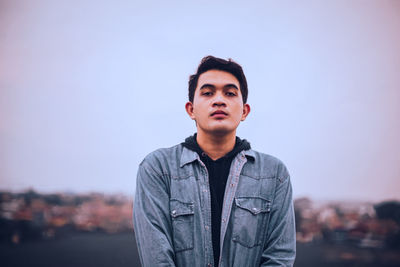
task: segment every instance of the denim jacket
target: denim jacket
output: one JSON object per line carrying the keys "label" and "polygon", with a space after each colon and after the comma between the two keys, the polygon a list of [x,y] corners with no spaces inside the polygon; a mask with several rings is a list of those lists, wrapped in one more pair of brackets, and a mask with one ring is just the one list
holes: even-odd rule
{"label": "denim jacket", "polygon": [[[141,262],[143,266],[178,266],[201,267],[214,266],[211,231],[211,202],[207,169],[197,153],[180,145],[159,149],[146,156],[139,166],[133,212],[134,229]],[[219,267],[235,266],[239,267],[252,266],[293,266],[296,252],[294,211],[292,197],[292,189],[288,170],[280,160],[272,156],[249,149],[239,152],[232,162],[225,191],[221,221],[220,250]]]}

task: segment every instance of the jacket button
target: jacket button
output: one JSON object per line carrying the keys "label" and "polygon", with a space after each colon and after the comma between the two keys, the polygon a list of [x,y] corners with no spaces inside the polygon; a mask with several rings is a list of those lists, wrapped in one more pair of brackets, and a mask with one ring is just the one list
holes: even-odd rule
{"label": "jacket button", "polygon": [[172,213],[172,215],[176,215],[176,210],[173,210]]}
{"label": "jacket button", "polygon": [[258,212],[258,209],[257,208],[253,208],[251,209],[255,212]]}
{"label": "jacket button", "polygon": [[209,228],[209,226],[206,225],[205,228],[207,231]]}

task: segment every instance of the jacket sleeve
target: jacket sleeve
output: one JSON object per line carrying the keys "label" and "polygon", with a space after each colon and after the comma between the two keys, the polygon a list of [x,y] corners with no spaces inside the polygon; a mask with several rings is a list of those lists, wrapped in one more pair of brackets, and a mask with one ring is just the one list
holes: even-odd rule
{"label": "jacket sleeve", "polygon": [[175,266],[174,260],[175,256],[172,244],[171,228],[171,219],[169,213],[169,200],[168,185],[163,176],[159,174],[144,160],[139,166],[137,177],[137,183],[133,209],[133,223],[137,245],[141,263],[143,267],[164,266]]}
{"label": "jacket sleeve", "polygon": [[293,266],[296,254],[296,238],[295,221],[292,194],[292,188],[290,180],[290,176],[286,168],[282,162],[276,181],[275,197],[272,204],[270,218],[268,228],[267,237],[265,242],[261,260],[261,266]]}

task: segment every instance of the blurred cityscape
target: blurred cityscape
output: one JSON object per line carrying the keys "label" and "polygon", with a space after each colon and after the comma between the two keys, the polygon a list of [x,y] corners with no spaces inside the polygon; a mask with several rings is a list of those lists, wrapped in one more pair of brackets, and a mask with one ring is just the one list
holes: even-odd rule
{"label": "blurred cityscape", "polygon": [[367,248],[400,248],[400,202],[396,201],[390,201],[373,204],[368,202],[345,202],[315,203],[307,198],[302,198],[294,200],[295,210],[297,242],[305,243],[310,242],[325,242],[337,244],[341,244],[346,243],[350,245]]}
{"label": "blurred cityscape", "polygon": [[98,193],[94,193],[82,195],[74,194],[40,194],[32,190],[21,193],[0,192],[0,242],[10,242],[16,244],[29,240],[40,239],[48,239],[57,238],[73,232],[92,232],[119,233],[129,231],[133,229],[132,220],[132,199],[122,195],[106,195]]}
{"label": "blurred cityscape", "polygon": [[[310,262],[312,257],[306,261],[305,255],[312,255],[311,250],[317,251],[313,248],[326,249],[322,254],[330,256],[335,260],[351,260],[357,258],[357,254],[368,253],[361,257],[370,259],[371,264],[382,266],[400,266],[400,201],[388,201],[379,203],[361,202],[317,202],[307,198],[299,198],[294,201],[295,208],[298,251],[298,266],[312,266]],[[0,247],[5,248],[16,248],[28,243],[42,243],[48,240],[62,240],[72,235],[92,233],[94,237],[99,234],[119,236],[127,232],[133,238],[132,211],[132,197],[121,195],[106,195],[98,193],[84,194],[41,194],[31,190],[19,193],[9,192],[0,192]],[[369,256],[372,251],[378,255],[374,259]],[[335,247],[343,248],[335,254]],[[381,260],[385,260],[390,265],[383,265]],[[309,252],[302,252],[308,249]]]}

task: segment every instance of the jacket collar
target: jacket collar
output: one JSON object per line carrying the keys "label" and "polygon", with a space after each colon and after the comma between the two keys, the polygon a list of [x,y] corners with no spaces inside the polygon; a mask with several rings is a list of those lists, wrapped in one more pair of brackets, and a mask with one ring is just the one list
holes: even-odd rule
{"label": "jacket collar", "polygon": [[[198,160],[200,161],[199,155],[194,151],[182,146],[183,148],[180,161],[180,167],[184,167],[183,166],[196,160]],[[250,159],[255,160],[255,152],[251,149],[247,150],[245,150],[241,151],[238,155],[243,155]]]}

